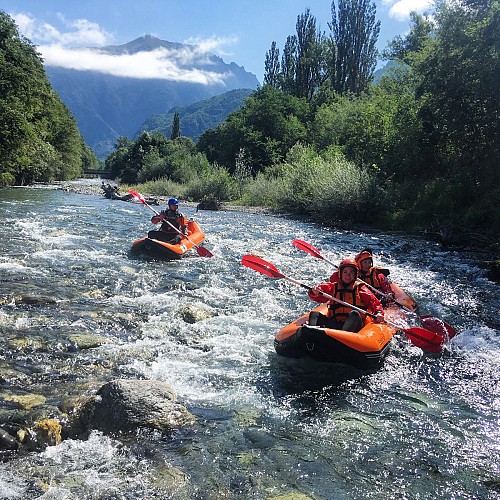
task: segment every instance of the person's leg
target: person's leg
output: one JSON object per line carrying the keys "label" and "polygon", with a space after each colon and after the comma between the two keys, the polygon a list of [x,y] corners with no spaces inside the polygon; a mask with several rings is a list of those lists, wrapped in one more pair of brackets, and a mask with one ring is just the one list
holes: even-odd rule
{"label": "person's leg", "polygon": [[173,244],[177,244],[182,240],[182,236],[178,234],[172,235],[171,233],[171,240],[170,238],[169,243]]}
{"label": "person's leg", "polygon": [[153,230],[148,232],[148,238],[166,242],[171,243],[172,243],[172,240],[176,238],[177,234],[175,233],[171,233],[163,231]]}
{"label": "person's leg", "polygon": [[342,330],[354,332],[358,332],[363,326],[363,322],[360,313],[357,311],[351,311],[348,316],[346,321],[344,323]]}
{"label": "person's leg", "polygon": [[309,315],[309,319],[308,322],[309,326],[313,326],[324,327],[328,325],[328,318],[324,315],[320,313],[317,311],[311,311]]}

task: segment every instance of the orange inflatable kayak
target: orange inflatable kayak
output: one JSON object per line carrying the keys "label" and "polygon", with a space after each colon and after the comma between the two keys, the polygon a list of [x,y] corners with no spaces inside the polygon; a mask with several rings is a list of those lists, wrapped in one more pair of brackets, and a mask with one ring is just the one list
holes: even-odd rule
{"label": "orange inflatable kayak", "polygon": [[189,240],[184,238],[178,243],[171,243],[149,238],[147,236],[133,242],[131,249],[132,255],[144,255],[153,258],[163,260],[171,260],[180,258],[192,249],[195,245],[199,245],[205,238],[204,233],[196,221],[188,220],[188,232]]}
{"label": "orange inflatable kayak", "polygon": [[[308,325],[309,313],[308,312],[280,330],[275,337],[274,344],[276,352],[280,355],[292,358],[310,357],[316,360],[321,361],[346,364],[361,369],[375,368],[381,364],[389,350],[390,342],[397,330],[386,324],[376,324],[367,315],[363,328],[358,332],[340,330]],[[327,307],[325,303],[312,310],[327,315]]]}

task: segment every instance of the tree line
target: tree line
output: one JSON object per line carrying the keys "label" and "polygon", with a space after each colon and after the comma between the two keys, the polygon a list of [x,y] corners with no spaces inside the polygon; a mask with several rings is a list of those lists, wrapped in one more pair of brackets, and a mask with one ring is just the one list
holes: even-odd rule
{"label": "tree line", "polygon": [[[135,140],[119,137],[115,150],[104,163],[114,177],[127,184],[145,183],[150,194],[167,194],[195,200],[209,197],[246,204],[262,205],[310,214],[330,222],[358,222],[382,228],[433,231],[457,242],[467,233],[479,239],[486,233],[498,237],[500,226],[499,200],[500,52],[500,0],[464,0],[460,2],[438,2],[429,16],[412,13],[410,33],[393,39],[382,54],[392,65],[380,81],[372,81],[378,55],[376,47],[380,27],[374,4],[366,0],[339,0],[332,2],[328,33],[320,32],[310,9],[297,16],[296,33],[287,37],[281,52],[274,40],[265,56],[265,83],[219,125],[204,132],[196,143],[182,135],[182,124],[177,115],[168,139],[164,134],[144,132]],[[20,163],[23,142],[9,136],[2,113],[1,141],[12,140],[11,155]],[[33,73],[39,74],[38,89],[46,89],[40,67],[32,63]],[[50,130],[37,137],[50,138],[51,147],[62,146]],[[41,152],[41,171],[51,172]],[[22,49],[33,54],[34,48],[23,40]],[[3,36],[2,54],[7,42],[13,36]],[[76,140],[65,140],[65,144],[76,144]],[[2,91],[2,107],[7,102]],[[23,127],[17,137],[27,133]],[[17,110],[10,100],[12,113]],[[36,111],[29,115],[36,121]]]}
{"label": "tree line", "polygon": [[[352,221],[394,229],[410,229],[438,233],[443,239],[455,243],[489,234],[498,239],[500,224],[499,201],[500,53],[500,9],[498,0],[465,0],[459,3],[438,2],[430,16],[412,14],[410,33],[390,41],[383,55],[392,65],[379,82],[373,82],[379,26],[374,5],[364,0],[340,0],[333,3],[329,34],[320,32],[314,17],[308,9],[297,17],[296,34],[288,36],[281,55],[275,41],[266,55],[264,85],[244,101],[244,105],[217,127],[206,130],[199,138],[195,149],[209,160],[199,173],[203,176],[210,172],[214,193],[242,203],[271,206],[312,214],[326,221]],[[208,197],[211,187],[209,181],[195,193]],[[161,168],[148,181],[162,177]],[[177,193],[193,193],[187,185]]]}
{"label": "tree line", "polygon": [[96,168],[98,163],[94,154],[85,143],[72,115],[57,93],[52,89],[44,70],[43,63],[33,44],[20,34],[13,20],[4,12],[0,10],[0,185],[24,185],[39,181],[48,181],[71,179],[81,176],[83,168]]}

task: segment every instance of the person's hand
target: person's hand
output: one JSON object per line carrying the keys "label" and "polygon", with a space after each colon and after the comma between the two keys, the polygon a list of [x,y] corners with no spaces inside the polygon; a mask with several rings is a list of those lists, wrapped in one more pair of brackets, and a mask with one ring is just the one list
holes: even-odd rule
{"label": "person's hand", "polygon": [[379,313],[376,314],[375,319],[375,323],[379,323],[378,324],[386,322],[385,321],[384,314],[379,312]]}
{"label": "person's hand", "polygon": [[321,295],[321,291],[320,289],[316,287],[312,287],[309,292],[310,296],[315,297],[319,297]]}

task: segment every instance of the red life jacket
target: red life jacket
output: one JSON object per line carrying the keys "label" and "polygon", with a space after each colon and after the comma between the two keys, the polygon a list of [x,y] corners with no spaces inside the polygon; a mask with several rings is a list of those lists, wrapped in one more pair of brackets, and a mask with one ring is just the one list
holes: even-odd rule
{"label": "red life jacket", "polygon": [[391,272],[387,269],[378,267],[371,267],[367,274],[362,274],[361,272],[359,278],[373,287],[379,290],[382,290],[382,286],[378,278],[378,274],[382,274],[386,276]]}
{"label": "red life jacket", "polygon": [[[353,288],[344,288],[343,282],[336,282],[334,285],[333,291],[330,295],[338,299],[362,309],[366,310],[366,307],[361,300],[359,293],[359,287],[363,284],[355,283]],[[345,322],[348,315],[353,309],[336,302],[328,303],[329,312],[328,310],[328,317],[337,322]]]}

